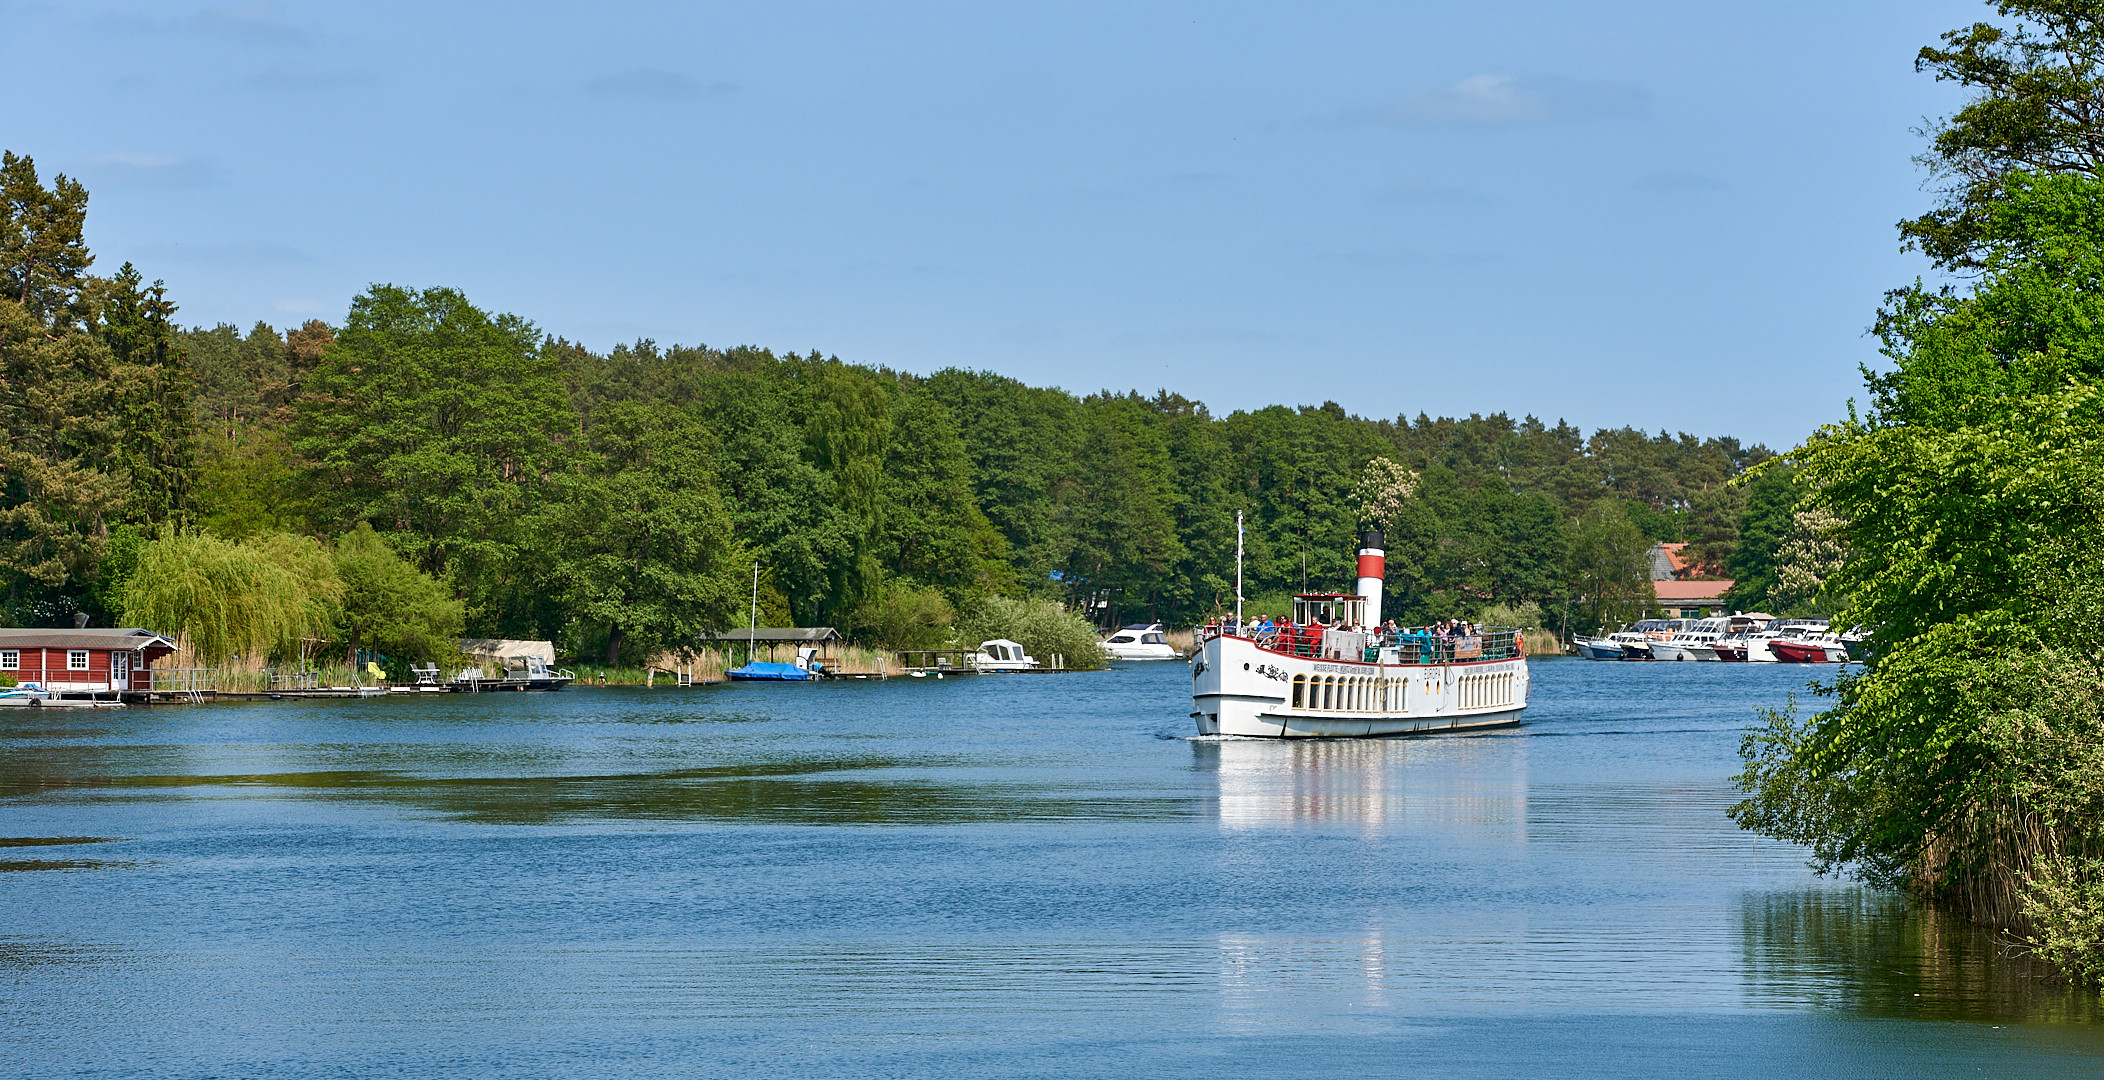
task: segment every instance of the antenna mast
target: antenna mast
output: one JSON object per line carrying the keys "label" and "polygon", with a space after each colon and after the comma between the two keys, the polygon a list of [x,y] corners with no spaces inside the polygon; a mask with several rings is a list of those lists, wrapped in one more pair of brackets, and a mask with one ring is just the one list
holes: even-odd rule
{"label": "antenna mast", "polygon": [[1243,620],[1243,571],[1244,537],[1243,512],[1238,510],[1237,515],[1237,537],[1236,602],[1235,620],[1238,634]]}

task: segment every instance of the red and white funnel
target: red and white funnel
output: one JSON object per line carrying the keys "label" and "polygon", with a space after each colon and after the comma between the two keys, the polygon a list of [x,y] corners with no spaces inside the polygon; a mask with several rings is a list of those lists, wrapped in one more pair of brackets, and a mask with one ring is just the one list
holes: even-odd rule
{"label": "red and white funnel", "polygon": [[1383,583],[1385,575],[1385,540],[1379,531],[1370,529],[1363,533],[1361,547],[1357,555],[1357,593],[1367,598],[1365,621],[1369,627],[1380,626]]}

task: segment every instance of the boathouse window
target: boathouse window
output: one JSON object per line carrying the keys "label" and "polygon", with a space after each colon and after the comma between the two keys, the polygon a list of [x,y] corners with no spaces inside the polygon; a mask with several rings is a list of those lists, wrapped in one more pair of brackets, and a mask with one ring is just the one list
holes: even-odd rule
{"label": "boathouse window", "polygon": [[1293,708],[1298,709],[1304,707],[1306,677],[1301,675],[1296,675],[1293,680],[1292,687],[1291,703]]}
{"label": "boathouse window", "polygon": [[72,671],[84,671],[89,669],[89,652],[85,650],[69,650],[67,656],[67,670]]}
{"label": "boathouse window", "polygon": [[19,650],[0,650],[0,670],[19,670],[20,660]]}

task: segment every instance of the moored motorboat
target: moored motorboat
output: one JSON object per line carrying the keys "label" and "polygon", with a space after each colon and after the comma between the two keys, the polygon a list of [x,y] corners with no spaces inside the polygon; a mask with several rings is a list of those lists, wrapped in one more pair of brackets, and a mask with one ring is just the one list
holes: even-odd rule
{"label": "moored motorboat", "polygon": [[994,639],[982,643],[969,660],[971,667],[979,673],[1022,672],[1031,671],[1040,667],[1040,662],[1027,654],[1021,644],[1005,639]]}
{"label": "moored motorboat", "polygon": [[1109,636],[1099,644],[1105,653],[1117,660],[1171,660],[1179,657],[1175,648],[1167,643],[1163,626],[1159,623],[1127,625]]}
{"label": "moored motorboat", "polygon": [[1609,638],[1598,638],[1579,635],[1572,638],[1572,648],[1576,654],[1584,658],[1595,660],[1620,660],[1624,658],[1624,652],[1621,644]]}
{"label": "moored motorboat", "polygon": [[[1761,632],[1750,634],[1748,640],[1748,661],[1753,662],[1838,662],[1847,658],[1846,647],[1830,634],[1828,619],[1777,619],[1770,622]],[[1794,657],[1811,657],[1811,650],[1804,648],[1795,649],[1793,658],[1785,658],[1778,647],[1790,642],[1818,642],[1820,654],[1826,659],[1798,659]]]}
{"label": "moored motorboat", "polygon": [[1680,660],[1713,661],[1719,658],[1713,644],[1729,630],[1729,618],[1714,618],[1694,621],[1665,642],[1653,644],[1654,657],[1661,660]]}
{"label": "moored motorboat", "polygon": [[1800,639],[1778,638],[1770,643],[1770,649],[1779,662],[1794,663],[1827,663],[1826,649],[1817,642]]}

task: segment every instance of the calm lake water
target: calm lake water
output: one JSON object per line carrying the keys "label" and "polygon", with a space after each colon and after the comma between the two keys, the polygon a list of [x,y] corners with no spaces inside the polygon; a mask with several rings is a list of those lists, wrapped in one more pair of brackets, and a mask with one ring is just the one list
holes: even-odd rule
{"label": "calm lake water", "polygon": [[1540,661],[1527,724],[1510,732],[1391,741],[1285,744],[1191,739],[1187,668],[1170,662],[1089,674],[81,711],[0,711],[0,1072],[12,1075],[243,1076],[1322,1076],[2072,1076],[2104,1074],[2104,1027],[2095,998],[2057,989],[1967,926],[1805,870],[1800,852],[1743,834],[1725,817],[1739,736],[1757,705],[1780,705],[1814,673],[1782,665],[1624,664]]}

